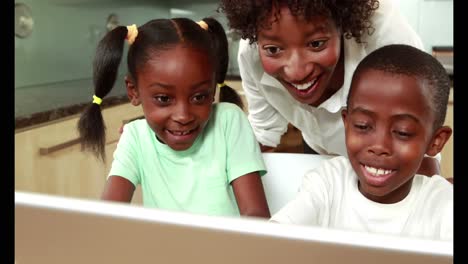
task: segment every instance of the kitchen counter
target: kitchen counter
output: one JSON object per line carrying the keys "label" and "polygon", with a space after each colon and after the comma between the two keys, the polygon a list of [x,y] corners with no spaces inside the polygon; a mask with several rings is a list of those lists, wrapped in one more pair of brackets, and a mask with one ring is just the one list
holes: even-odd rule
{"label": "kitchen counter", "polygon": [[[29,87],[20,87],[15,90],[15,130],[21,129],[42,124],[60,119],[81,113],[84,108],[92,102],[92,97],[94,93],[92,79],[81,79],[83,80],[69,81],[43,85],[36,85]],[[124,76],[118,76],[115,86],[112,90],[104,99],[101,106],[105,108],[129,102],[125,87]],[[240,80],[240,76],[228,76],[225,80]]]}

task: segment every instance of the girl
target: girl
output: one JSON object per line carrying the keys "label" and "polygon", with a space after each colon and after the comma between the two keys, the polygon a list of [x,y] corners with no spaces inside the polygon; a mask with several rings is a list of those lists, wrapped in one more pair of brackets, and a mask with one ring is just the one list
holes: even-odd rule
{"label": "girl", "polygon": [[141,184],[144,206],[216,215],[239,215],[266,217],[270,215],[260,176],[266,173],[260,150],[244,112],[236,105],[228,103],[213,104],[217,82],[221,86],[221,100],[241,101],[236,93],[223,83],[227,71],[228,53],[227,40],[223,27],[214,18],[206,18],[198,23],[185,18],[152,20],[138,28],[134,25],[128,27],[120,26],[109,32],[99,43],[94,62],[95,99],[82,115],[78,125],[83,147],[94,152],[97,156],[104,157],[105,130],[99,106],[102,99],[113,88],[122,54],[124,39],[128,40],[130,47],[128,53],[128,73],[125,79],[128,97],[133,105],[141,105],[146,119],[136,120],[126,125],[117,147],[102,199],[115,201],[130,202],[137,184]]}
{"label": "girl", "polygon": [[[275,0],[258,1],[244,0],[222,0],[220,9],[226,14],[230,27],[241,34],[238,57],[239,69],[249,108],[249,119],[257,139],[261,143],[264,152],[277,146],[289,123],[301,130],[306,153],[312,153],[347,156],[344,140],[344,129],[339,111],[344,108],[352,74],[360,60],[377,48],[394,43],[406,44],[423,49],[421,40],[398,11],[391,0],[317,1],[297,1]],[[422,164],[420,174],[432,175],[440,171],[438,161],[427,156]]]}

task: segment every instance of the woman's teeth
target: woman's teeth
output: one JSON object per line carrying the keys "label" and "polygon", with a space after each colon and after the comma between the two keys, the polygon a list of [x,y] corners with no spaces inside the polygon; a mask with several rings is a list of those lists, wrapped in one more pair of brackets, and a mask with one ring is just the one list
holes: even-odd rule
{"label": "woman's teeth", "polygon": [[366,171],[373,175],[377,176],[381,176],[389,174],[393,171],[392,170],[388,170],[375,168],[365,165],[364,168],[365,166]]}
{"label": "woman's teeth", "polygon": [[312,86],[316,83],[317,79],[317,78],[309,82],[302,84],[296,84],[292,83],[290,84],[296,88],[296,89],[301,90],[305,90]]}

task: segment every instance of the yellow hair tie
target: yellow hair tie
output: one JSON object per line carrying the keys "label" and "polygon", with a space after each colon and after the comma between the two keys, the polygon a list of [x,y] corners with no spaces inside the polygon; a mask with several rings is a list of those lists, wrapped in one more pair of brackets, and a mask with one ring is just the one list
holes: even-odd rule
{"label": "yellow hair tie", "polygon": [[102,103],[102,99],[98,97],[95,95],[93,95],[93,102],[91,103],[94,103],[98,105],[100,105]]}
{"label": "yellow hair tie", "polygon": [[224,83],[219,83],[218,86],[220,88],[224,86],[225,86],[227,85],[223,82]]}
{"label": "yellow hair tie", "polygon": [[131,45],[134,43],[134,42],[138,34],[138,30],[136,25],[134,23],[133,25],[127,26],[127,34],[126,38],[130,46]]}
{"label": "yellow hair tie", "polygon": [[199,26],[205,30],[208,30],[208,25],[205,21],[201,20],[201,21],[196,22]]}

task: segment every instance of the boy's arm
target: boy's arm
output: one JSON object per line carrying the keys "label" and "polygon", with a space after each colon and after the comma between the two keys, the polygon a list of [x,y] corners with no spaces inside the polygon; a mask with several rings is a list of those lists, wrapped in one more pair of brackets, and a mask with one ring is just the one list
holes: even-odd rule
{"label": "boy's arm", "polygon": [[260,176],[258,172],[252,172],[239,177],[232,181],[232,186],[239,210],[240,214],[244,216],[251,216],[269,218],[270,214],[262,182]]}

